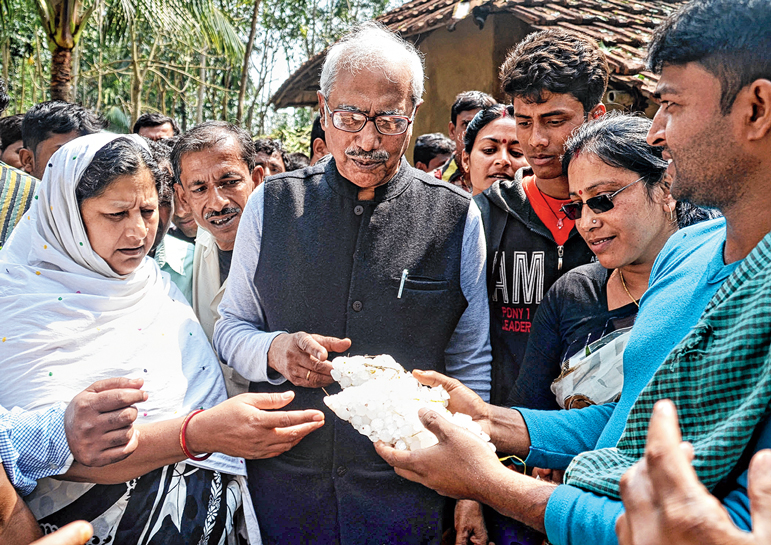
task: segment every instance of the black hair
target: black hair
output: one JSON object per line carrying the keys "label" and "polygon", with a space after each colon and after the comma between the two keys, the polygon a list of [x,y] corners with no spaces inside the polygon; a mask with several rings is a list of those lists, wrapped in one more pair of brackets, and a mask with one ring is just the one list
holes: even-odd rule
{"label": "black hair", "polygon": [[301,152],[291,152],[293,153],[288,153],[284,159],[285,163],[286,170],[289,171],[298,170],[306,167],[310,165],[310,160],[307,155]]}
{"label": "black hair", "polygon": [[7,92],[5,81],[0,77],[0,114],[2,114],[7,108],[10,103],[10,97]]}
{"label": "black hair", "polygon": [[169,154],[173,148],[179,140],[181,136],[172,136],[174,137],[157,140],[153,141],[157,144],[162,145],[168,148]]}
{"label": "black hair", "polygon": [[80,208],[85,200],[100,196],[118,177],[137,174],[142,168],[148,168],[154,178],[156,189],[161,193],[162,175],[155,160],[147,150],[131,138],[121,137],[110,142],[98,151],[84,172],[76,187],[76,198]]}
{"label": "black hair", "polygon": [[146,127],[156,127],[168,123],[172,126],[174,135],[178,136],[181,131],[179,126],[173,118],[157,113],[145,113],[139,117],[133,126],[132,132],[138,134],[140,129]]}
{"label": "black hair", "polygon": [[499,72],[503,91],[513,98],[519,98],[527,102],[536,103],[545,102],[544,94],[570,94],[582,103],[585,114],[601,102],[608,84],[609,70],[606,58],[594,40],[562,29],[549,29],[529,35],[510,51]]}
{"label": "black hair", "polygon": [[660,73],[665,65],[681,65],[691,62],[696,62],[721,81],[721,111],[723,115],[729,113],[739,91],[757,79],[771,79],[771,9],[768,0],[700,0],[687,3],[656,29],[649,45],[647,63],[652,72]]}
{"label": "black hair", "polygon": [[255,153],[264,153],[270,156],[276,151],[281,152],[282,148],[281,144],[279,141],[267,138],[260,139],[255,139],[254,141]]}
{"label": "black hair", "polygon": [[[565,152],[562,159],[563,174],[567,175],[570,162],[579,155],[584,153],[593,155],[609,166],[634,172],[642,178],[648,198],[652,198],[654,190],[659,186],[669,191],[669,185],[664,176],[667,170],[668,162],[662,158],[663,148],[650,145],[647,141],[647,134],[652,124],[651,120],[639,114],[624,114],[614,110],[596,121],[586,123],[577,128],[565,144]],[[685,202],[678,201],[675,210],[679,228],[684,227],[716,216],[711,212]]]}
{"label": "black hair", "polygon": [[83,136],[99,132],[106,127],[106,122],[89,110],[79,105],[60,101],[49,101],[36,104],[24,115],[21,128],[23,144],[25,148],[35,154],[39,144],[49,138],[54,134],[64,134],[72,132],[77,132],[79,136]]}
{"label": "black hair", "polygon": [[463,92],[457,95],[451,109],[451,122],[455,125],[457,121],[457,115],[465,111],[469,111],[486,108],[495,104],[496,100],[488,94],[480,91],[473,90]]}
{"label": "black hair", "polygon": [[24,115],[22,114],[21,114],[0,118],[0,151],[5,149],[14,143],[22,139],[21,132],[21,126]]}
{"label": "black hair", "polygon": [[416,139],[413,152],[413,161],[415,165],[419,162],[427,165],[437,156],[441,155],[452,154],[455,147],[454,141],[441,133],[428,133],[420,136]]}
{"label": "black hair", "polygon": [[514,109],[512,105],[495,104],[478,112],[469,124],[464,135],[464,148],[467,153],[470,154],[478,134],[483,128],[494,120],[509,117],[514,119]]}
{"label": "black hair", "polygon": [[313,144],[316,139],[320,139],[326,143],[325,136],[325,132],[322,126],[320,114],[317,114],[313,121],[311,130],[310,139],[310,156],[313,156]]}
{"label": "black hair", "polygon": [[276,152],[278,152],[284,164],[285,169],[288,171],[288,158],[287,153],[284,149],[280,140],[266,138],[262,139],[254,139],[255,154],[264,153],[269,156]]}
{"label": "black hair", "polygon": [[152,156],[158,168],[158,177],[159,182],[157,185],[158,189],[159,205],[171,206],[173,202],[173,172],[170,157],[171,151],[171,147],[165,144],[164,140],[156,141],[143,137],[149,148]]}
{"label": "black hair", "polygon": [[185,133],[181,136],[172,150],[170,158],[172,164],[175,182],[180,184],[181,168],[181,160],[184,155],[209,149],[226,139],[230,137],[234,138],[238,146],[238,153],[251,174],[255,167],[255,152],[254,143],[251,137],[245,130],[238,126],[224,121],[207,121],[196,126]]}

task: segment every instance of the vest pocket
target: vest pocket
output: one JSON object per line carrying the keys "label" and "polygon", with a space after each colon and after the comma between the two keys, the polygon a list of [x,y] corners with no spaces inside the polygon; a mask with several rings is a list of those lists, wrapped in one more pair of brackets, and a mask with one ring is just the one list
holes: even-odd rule
{"label": "vest pocket", "polygon": [[440,279],[434,279],[426,277],[416,276],[407,276],[404,283],[404,289],[427,291],[436,291],[447,290],[451,287],[449,281]]}

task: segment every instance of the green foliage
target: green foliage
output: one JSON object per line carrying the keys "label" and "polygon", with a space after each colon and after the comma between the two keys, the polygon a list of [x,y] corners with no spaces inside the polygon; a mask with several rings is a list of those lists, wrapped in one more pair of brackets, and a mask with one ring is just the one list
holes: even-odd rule
{"label": "green foliage", "polygon": [[[235,121],[244,53],[254,7],[253,0],[0,0],[0,63],[13,100],[7,114],[23,112],[36,102],[48,99],[51,76],[51,54],[48,47],[49,37],[38,14],[37,3],[53,4],[61,1],[82,4],[84,10],[93,10],[84,25],[73,55],[73,100],[97,111],[110,120],[112,130],[128,131],[136,111],[160,112],[177,118],[183,128],[189,128],[200,120],[217,119]],[[394,5],[387,0],[261,0],[260,17],[247,77],[244,126],[254,134],[268,134],[281,139],[289,151],[307,151],[312,113],[310,109],[297,109],[288,113],[274,113],[267,102],[286,76],[337,39],[355,23],[373,18]]]}
{"label": "green foliage", "polygon": [[307,154],[310,146],[310,138],[313,118],[315,115],[310,108],[297,108],[292,112],[284,112],[276,115],[273,124],[273,129],[271,133],[265,136],[269,138],[280,140],[285,148],[289,152],[302,152]]}
{"label": "green foliage", "polygon": [[127,134],[131,132],[131,125],[129,117],[120,109],[116,106],[112,106],[103,113],[103,117],[109,122],[109,131],[116,133]]}

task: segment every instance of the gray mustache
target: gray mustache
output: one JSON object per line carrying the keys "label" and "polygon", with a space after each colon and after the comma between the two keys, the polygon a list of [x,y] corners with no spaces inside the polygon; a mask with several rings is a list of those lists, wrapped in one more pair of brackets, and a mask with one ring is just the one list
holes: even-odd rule
{"label": "gray mustache", "polygon": [[345,150],[345,155],[352,158],[358,158],[371,161],[384,162],[390,158],[390,154],[384,150],[365,151],[359,148],[349,148]]}
{"label": "gray mustache", "polygon": [[230,208],[225,208],[219,211],[212,211],[205,214],[204,219],[207,220],[213,217],[234,214],[240,214],[242,210],[238,207],[228,207]]}

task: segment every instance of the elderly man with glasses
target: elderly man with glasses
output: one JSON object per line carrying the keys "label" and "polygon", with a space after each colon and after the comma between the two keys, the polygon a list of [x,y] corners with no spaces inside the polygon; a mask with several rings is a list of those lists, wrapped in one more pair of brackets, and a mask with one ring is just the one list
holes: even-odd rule
{"label": "elderly man with glasses", "polygon": [[420,105],[424,79],[422,61],[414,47],[372,22],[356,29],[329,50],[322,72],[319,105],[330,157],[309,169],[276,175],[255,190],[244,212],[236,242],[227,291],[219,310],[222,317],[215,328],[214,343],[222,359],[251,381],[251,392],[295,392],[291,407],[323,409],[327,418],[325,426],[304,439],[295,449],[269,460],[248,463],[250,488],[265,543],[440,543],[446,498],[397,476],[377,455],[371,442],[329,411],[323,403],[324,391],[337,394],[329,361],[336,354],[390,354],[407,369],[432,369],[447,372],[489,400],[490,374],[489,318],[485,283],[485,247],[479,211],[464,192],[411,167],[402,156],[409,145],[412,123]]}

